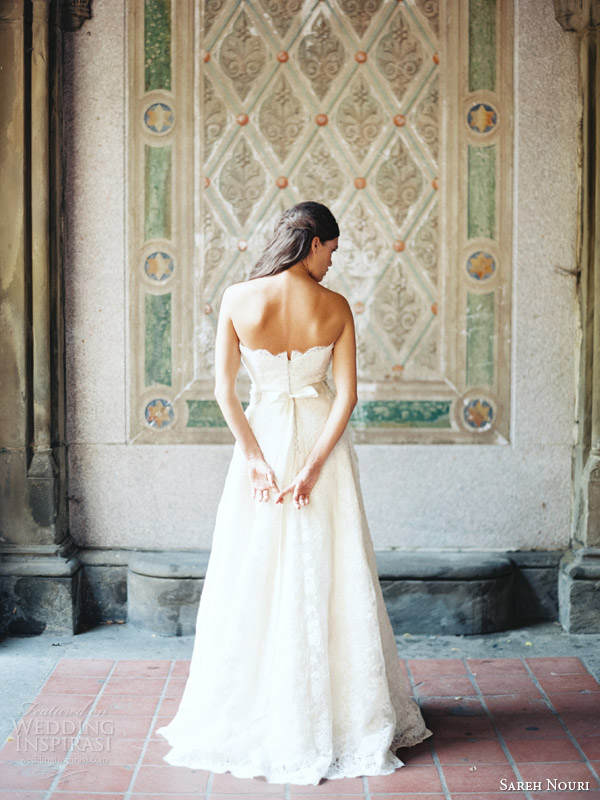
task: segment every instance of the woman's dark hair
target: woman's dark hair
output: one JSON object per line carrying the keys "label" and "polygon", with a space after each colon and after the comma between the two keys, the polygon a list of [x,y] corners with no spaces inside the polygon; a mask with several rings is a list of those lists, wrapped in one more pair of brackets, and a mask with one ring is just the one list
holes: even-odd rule
{"label": "woman's dark hair", "polygon": [[274,275],[291,267],[309,254],[313,239],[316,235],[322,243],[340,236],[338,225],[330,210],[323,204],[312,201],[306,201],[295,205],[285,211],[275,227],[274,234],[251,271],[248,280],[269,275]]}

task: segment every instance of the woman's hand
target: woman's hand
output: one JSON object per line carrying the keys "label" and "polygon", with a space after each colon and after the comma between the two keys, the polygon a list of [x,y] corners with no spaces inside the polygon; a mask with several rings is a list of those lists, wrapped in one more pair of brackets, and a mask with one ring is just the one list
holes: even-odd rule
{"label": "woman's hand", "polygon": [[309,503],[309,495],[319,476],[321,468],[316,465],[311,465],[303,468],[289,485],[279,493],[275,500],[276,503],[282,503],[285,495],[293,491],[293,502],[298,510]]}
{"label": "woman's hand", "polygon": [[248,472],[252,490],[252,498],[261,502],[269,500],[269,490],[272,489],[279,492],[275,479],[273,471],[264,458],[258,457],[252,457],[247,460]]}

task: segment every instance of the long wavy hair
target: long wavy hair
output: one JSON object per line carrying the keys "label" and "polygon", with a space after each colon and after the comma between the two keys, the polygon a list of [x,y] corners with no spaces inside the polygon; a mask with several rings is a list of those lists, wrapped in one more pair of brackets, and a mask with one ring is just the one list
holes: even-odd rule
{"label": "long wavy hair", "polygon": [[312,240],[316,235],[323,242],[339,237],[339,227],[331,211],[323,204],[312,201],[306,201],[295,205],[285,211],[275,227],[274,233],[249,275],[248,280],[276,274],[289,268],[307,256],[310,252]]}

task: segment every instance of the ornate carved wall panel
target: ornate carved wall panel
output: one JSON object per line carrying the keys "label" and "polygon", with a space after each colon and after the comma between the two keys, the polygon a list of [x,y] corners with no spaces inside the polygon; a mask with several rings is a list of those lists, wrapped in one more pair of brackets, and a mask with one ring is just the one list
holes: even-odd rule
{"label": "ornate carved wall panel", "polygon": [[[282,211],[299,200],[314,199],[330,205],[340,224],[339,250],[324,284],[348,297],[356,319],[360,399],[351,421],[357,441],[502,443],[509,439],[512,134],[512,4],[503,0],[372,0],[366,3],[344,0],[134,0],[129,16],[130,74],[130,139],[131,439],[142,442],[209,442],[232,441],[212,394],[214,337],[221,295],[226,285],[246,278]],[[244,370],[240,370],[240,392],[245,401],[248,385]]]}

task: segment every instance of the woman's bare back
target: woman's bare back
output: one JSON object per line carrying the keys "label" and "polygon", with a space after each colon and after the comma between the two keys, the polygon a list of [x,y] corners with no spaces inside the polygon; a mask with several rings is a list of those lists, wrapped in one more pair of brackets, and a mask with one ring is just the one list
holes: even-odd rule
{"label": "woman's bare back", "polygon": [[337,340],[343,330],[347,318],[348,306],[346,299],[341,295],[320,285],[303,271],[291,268],[282,272],[230,286],[231,298],[230,314],[232,324],[242,344],[252,349],[265,349],[277,355],[285,351],[290,359],[292,351],[305,352],[313,347],[329,345]]}

